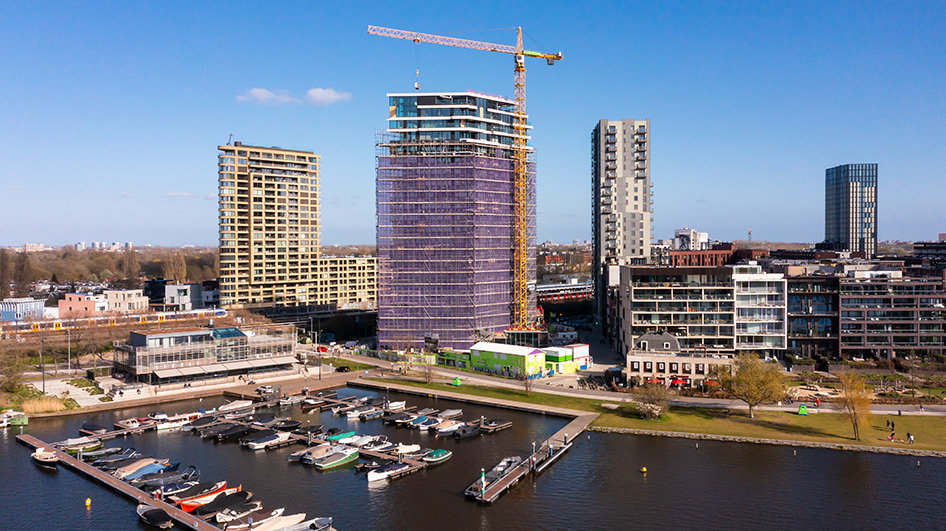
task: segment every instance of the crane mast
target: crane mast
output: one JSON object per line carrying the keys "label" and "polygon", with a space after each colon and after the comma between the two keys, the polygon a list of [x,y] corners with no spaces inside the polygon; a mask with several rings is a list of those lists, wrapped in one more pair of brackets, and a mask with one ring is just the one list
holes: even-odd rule
{"label": "crane mast", "polygon": [[368,26],[368,34],[410,40],[416,43],[421,42],[510,54],[514,55],[515,64],[514,73],[515,116],[513,123],[515,134],[513,149],[514,164],[513,195],[514,210],[513,215],[514,230],[513,259],[513,283],[512,328],[520,330],[528,329],[530,325],[528,321],[528,207],[529,191],[528,154],[526,142],[527,125],[526,114],[526,78],[525,57],[546,58],[547,64],[552,65],[563,58],[562,53],[552,54],[524,50],[521,27],[517,28],[517,42],[515,46],[490,43],[374,26]]}

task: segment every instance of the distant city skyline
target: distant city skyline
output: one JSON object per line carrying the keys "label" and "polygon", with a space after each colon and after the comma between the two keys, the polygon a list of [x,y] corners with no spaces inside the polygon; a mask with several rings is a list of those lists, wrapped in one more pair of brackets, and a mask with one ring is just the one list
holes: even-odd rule
{"label": "distant city skyline", "polygon": [[424,92],[475,90],[512,97],[512,58],[368,36],[369,24],[503,43],[515,41],[515,31],[470,31],[522,25],[529,48],[565,55],[555,66],[528,65],[529,113],[536,128],[538,198],[537,239],[563,242],[591,239],[588,133],[600,117],[650,117],[655,141],[651,147],[656,239],[670,238],[675,228],[696,227],[718,240],[745,239],[751,226],[754,240],[818,242],[824,235],[823,171],[848,161],[869,160],[881,166],[878,240],[932,240],[946,228],[938,190],[946,179],[946,102],[941,93],[946,81],[946,32],[941,31],[946,5],[932,1],[899,5],[877,2],[765,4],[664,3],[627,8],[620,4],[552,2],[541,10],[525,4],[494,9],[441,6],[431,11],[409,1],[390,13],[353,4],[243,3],[225,11],[215,4],[154,4],[143,17],[139,5],[94,2],[59,5],[12,4],[0,22],[0,69],[16,73],[0,89],[0,120],[2,246],[42,243],[55,246],[102,240],[176,246],[217,244],[217,160],[209,154],[232,135],[248,143],[314,151],[322,157],[323,244],[372,244],[375,240],[374,170],[375,132],[385,129],[386,93],[412,90],[416,80]]}

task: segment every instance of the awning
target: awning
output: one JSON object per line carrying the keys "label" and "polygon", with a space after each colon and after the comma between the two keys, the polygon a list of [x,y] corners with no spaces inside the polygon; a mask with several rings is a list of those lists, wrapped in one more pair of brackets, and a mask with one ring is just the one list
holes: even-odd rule
{"label": "awning", "polygon": [[155,370],[154,373],[158,378],[170,378],[177,377],[181,376],[181,372],[176,369],[165,369],[163,370]]}
{"label": "awning", "polygon": [[223,372],[228,369],[222,364],[211,364],[209,365],[204,365],[200,367],[207,373]]}
{"label": "awning", "polygon": [[180,373],[185,376],[189,375],[200,374],[204,374],[204,369],[200,367],[185,367],[180,369],[179,368]]}
{"label": "awning", "polygon": [[276,364],[273,359],[258,359],[254,360],[246,360],[252,367],[262,367],[271,366]]}
{"label": "awning", "polygon": [[298,359],[293,356],[286,356],[282,357],[273,358],[273,361],[277,364],[281,365],[286,364],[293,364],[298,363]]}
{"label": "awning", "polygon": [[227,370],[233,370],[246,369],[252,367],[251,363],[244,361],[237,361],[235,362],[228,362],[223,364]]}

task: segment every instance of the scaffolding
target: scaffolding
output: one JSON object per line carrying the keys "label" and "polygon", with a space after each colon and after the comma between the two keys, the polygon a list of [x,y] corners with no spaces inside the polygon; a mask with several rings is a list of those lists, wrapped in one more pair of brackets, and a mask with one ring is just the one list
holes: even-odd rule
{"label": "scaffolding", "polygon": [[[378,343],[380,348],[423,348],[425,334],[438,334],[440,347],[465,349],[481,338],[508,329],[513,323],[514,302],[513,291],[515,264],[515,163],[513,146],[489,146],[455,140],[425,141],[410,135],[380,134],[377,143],[377,232],[378,254]],[[529,323],[535,321],[535,164],[531,154],[527,161],[527,267]]]}

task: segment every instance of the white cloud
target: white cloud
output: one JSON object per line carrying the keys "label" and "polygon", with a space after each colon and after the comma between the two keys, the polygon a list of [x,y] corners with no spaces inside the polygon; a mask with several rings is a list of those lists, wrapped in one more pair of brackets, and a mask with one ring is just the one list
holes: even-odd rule
{"label": "white cloud", "polygon": [[337,91],[331,88],[312,88],[307,91],[305,98],[308,103],[318,106],[324,106],[331,105],[338,102],[351,100],[352,94],[347,92]]}
{"label": "white cloud", "polygon": [[207,200],[216,200],[217,198],[217,194],[213,193],[207,193],[209,194],[205,194],[204,198]]}
{"label": "white cloud", "polygon": [[135,193],[131,192],[121,192],[120,195],[121,197],[128,198],[135,197],[136,195]]}
{"label": "white cloud", "polygon": [[273,104],[300,103],[298,99],[290,95],[288,91],[282,90],[271,91],[263,88],[252,88],[243,95],[237,96],[237,101],[249,101],[259,103]]}
{"label": "white cloud", "polygon": [[165,194],[166,197],[175,198],[190,198],[194,197],[194,194],[187,192],[169,192]]}
{"label": "white cloud", "polygon": [[271,90],[263,88],[252,88],[242,95],[236,97],[236,101],[274,105],[291,104],[305,104],[317,106],[326,106],[352,99],[352,94],[330,88],[313,88],[308,90],[302,98],[295,97],[289,91],[280,89],[276,90]]}

